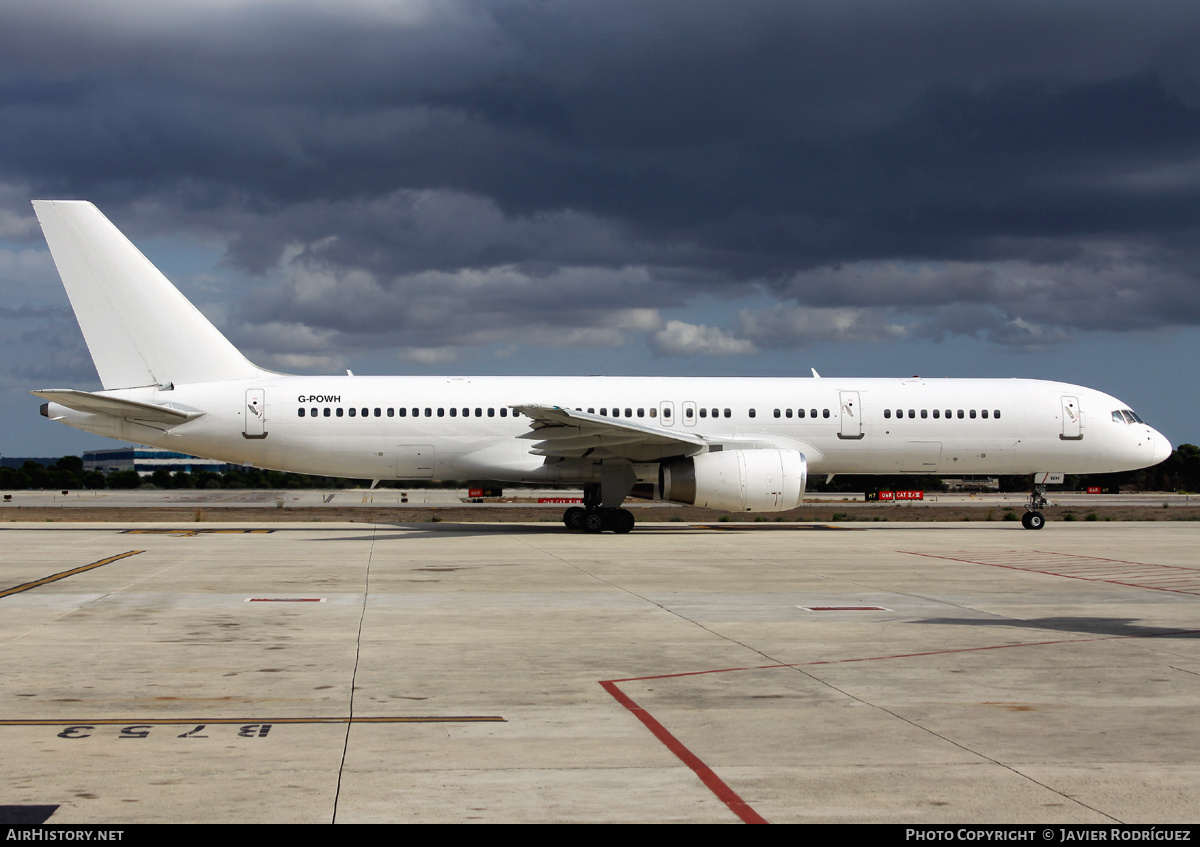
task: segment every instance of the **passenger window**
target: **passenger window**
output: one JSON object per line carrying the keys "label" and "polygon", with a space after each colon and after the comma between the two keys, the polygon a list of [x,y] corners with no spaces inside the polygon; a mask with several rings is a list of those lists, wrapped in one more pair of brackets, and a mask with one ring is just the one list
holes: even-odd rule
{"label": "passenger window", "polygon": [[929,410],[924,409],[920,410],[920,416],[923,420],[928,418],[928,411]]}
{"label": "passenger window", "polygon": [[607,416],[607,408],[605,407],[601,407],[600,411],[600,415],[605,416]]}
{"label": "passenger window", "polygon": [[352,407],[348,409],[348,412],[350,417],[355,417],[356,415],[356,409]]}
{"label": "passenger window", "polygon": [[699,408],[699,416],[702,418],[707,418],[708,412],[706,408]]}
{"label": "passenger window", "polygon": [[916,416],[915,410],[909,408],[908,413],[908,417],[911,419],[915,418]]}
{"label": "passenger window", "polygon": [[731,409],[727,408],[725,409],[724,410],[724,417],[726,418],[730,418],[731,416]]}
{"label": "passenger window", "polygon": [[826,408],[822,410],[822,417],[825,418],[829,418],[830,416],[830,410]]}
{"label": "passenger window", "polygon": [[[653,407],[649,409],[649,415],[652,419],[657,417],[657,409]],[[692,411],[690,408],[686,411],[689,418],[692,416]],[[668,410],[666,417],[670,417],[669,410]]]}
{"label": "passenger window", "polygon": [[756,411],[754,408],[750,408],[752,409],[749,409],[749,417],[751,418],[755,418],[756,416]]}
{"label": "passenger window", "polygon": [[301,407],[301,408],[298,409],[298,416],[300,417],[304,417],[305,415],[305,409]]}
{"label": "passenger window", "polygon": [[335,411],[336,417],[343,417],[343,409],[339,407]]}
{"label": "passenger window", "polygon": [[884,417],[885,419],[889,419],[892,417],[890,409],[884,409]]}
{"label": "passenger window", "polygon": [[445,416],[445,412],[444,408],[438,408],[437,411],[437,416],[439,417],[443,417]]}
{"label": "passenger window", "polygon": [[323,409],[323,417],[327,417],[331,416],[331,410],[328,406]]}
{"label": "passenger window", "polygon": [[362,408],[361,411],[361,416],[364,417],[369,417],[369,409],[367,408]]}
{"label": "passenger window", "polygon": [[449,412],[450,417],[456,417],[457,415],[457,409],[455,408],[451,408],[450,407]]}
{"label": "passenger window", "polygon": [[644,417],[644,408],[638,408],[637,411],[637,417],[641,418]]}
{"label": "passenger window", "polygon": [[1000,410],[993,410],[993,418],[995,419],[999,419],[1001,415]]}
{"label": "passenger window", "polygon": [[933,412],[933,418],[935,419],[939,419],[940,417],[940,410],[934,409]]}
{"label": "passenger window", "polygon": [[495,415],[495,411],[494,407],[489,407],[487,410],[487,416],[490,417],[494,417]]}
{"label": "passenger window", "polygon": [[791,418],[793,417],[793,413],[792,409],[788,408],[790,409],[785,410],[786,417],[790,419]]}
{"label": "passenger window", "polygon": [[973,409],[969,411],[969,418],[971,419],[975,419],[976,417],[976,410]]}
{"label": "passenger window", "polygon": [[989,416],[988,410],[985,409],[981,411],[981,415],[983,419],[987,419]]}
{"label": "passenger window", "polygon": [[669,418],[672,416],[672,412],[670,408],[663,409],[663,419]]}
{"label": "passenger window", "polygon": [[625,411],[625,416],[626,418],[630,418],[633,416],[631,408],[626,408]]}
{"label": "passenger window", "polygon": [[499,411],[501,417],[507,417],[508,410],[507,407],[501,407]]}
{"label": "passenger window", "polygon": [[462,411],[462,416],[465,418],[470,416],[470,409],[468,408],[463,408]]}
{"label": "passenger window", "polygon": [[309,413],[311,417],[316,417],[318,416],[318,412],[317,408],[313,407],[312,409],[311,407]]}
{"label": "passenger window", "polygon": [[595,409],[593,407],[589,407],[586,411],[590,414],[594,414],[595,413]]}
{"label": "passenger window", "polygon": [[902,409],[897,409],[896,412],[896,417],[899,419],[903,419],[904,415],[904,410]]}
{"label": "passenger window", "polygon": [[957,412],[957,416],[960,420],[964,418],[964,410],[959,409]]}
{"label": "passenger window", "polygon": [[802,408],[797,410],[797,416],[800,418],[805,418],[806,414],[804,409]]}
{"label": "passenger window", "polygon": [[815,408],[810,410],[810,417],[811,417],[815,419],[818,415],[818,413],[816,409]]}

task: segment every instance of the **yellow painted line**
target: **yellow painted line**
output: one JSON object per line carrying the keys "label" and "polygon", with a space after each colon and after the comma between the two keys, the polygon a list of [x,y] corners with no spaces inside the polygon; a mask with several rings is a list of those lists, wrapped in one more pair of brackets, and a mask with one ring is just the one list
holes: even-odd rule
{"label": "yellow painted line", "polygon": [[194,537],[202,534],[261,534],[274,533],[275,529],[202,529],[181,528],[177,529],[125,529],[121,534],[173,535],[181,537]]}
{"label": "yellow painted line", "polygon": [[60,719],[24,719],[0,720],[0,726],[16,727],[27,726],[124,726],[179,725],[312,724],[332,724],[365,723],[376,724],[399,723],[495,722],[507,722],[505,718],[498,716],[397,716],[375,717],[346,717],[271,718],[129,718],[117,719],[113,718],[68,720]]}
{"label": "yellow painted line", "polygon": [[0,591],[0,598],[28,590],[96,568],[144,552],[140,550],[134,550],[106,558],[90,564],[62,572],[33,581]]}
{"label": "yellow painted line", "polygon": [[689,524],[693,528],[720,531],[821,531],[825,530],[836,531],[861,531],[865,528],[837,526],[828,524],[792,524],[768,522],[734,522],[711,524]]}

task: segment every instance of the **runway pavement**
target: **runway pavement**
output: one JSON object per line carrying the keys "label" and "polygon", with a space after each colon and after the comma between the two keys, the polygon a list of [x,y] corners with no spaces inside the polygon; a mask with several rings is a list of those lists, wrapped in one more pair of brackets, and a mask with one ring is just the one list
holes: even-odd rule
{"label": "runway pavement", "polygon": [[1194,523],[1052,523],[1036,534],[1011,523],[641,524],[628,536],[574,534],[555,524],[0,524],[0,822],[620,822],[1171,823],[1200,819],[1200,742],[1194,722],[1200,691],[1200,528]]}

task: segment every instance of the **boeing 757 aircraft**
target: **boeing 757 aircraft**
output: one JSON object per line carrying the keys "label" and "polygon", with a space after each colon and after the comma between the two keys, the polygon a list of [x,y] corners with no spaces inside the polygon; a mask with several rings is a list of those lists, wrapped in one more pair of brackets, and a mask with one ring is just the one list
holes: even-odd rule
{"label": "boeing 757 aircraft", "polygon": [[[1096,390],[1058,382],[1017,379],[850,379],[794,378],[455,377],[302,376],[277,373],[252,364],[184,297],[94,205],[80,201],[34,201],[33,205],[105,390],[45,389],[31,392],[46,400],[41,414],[86,432],[255,467],[311,474],[373,479],[430,480],[479,479],[583,488],[584,506],[566,509],[564,523],[575,530],[629,532],[635,520],[620,504],[630,495],[718,509],[777,513],[799,505],[809,474],[1031,474],[1112,472],[1148,467],[1169,457],[1171,444],[1120,401]],[[1043,486],[1035,485],[1023,522],[1027,528],[1042,528]]]}

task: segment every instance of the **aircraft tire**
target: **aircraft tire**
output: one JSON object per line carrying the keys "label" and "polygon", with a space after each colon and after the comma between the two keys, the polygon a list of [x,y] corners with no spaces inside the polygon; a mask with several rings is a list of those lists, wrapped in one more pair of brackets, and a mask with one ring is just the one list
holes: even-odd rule
{"label": "aircraft tire", "polygon": [[613,512],[611,523],[612,532],[619,534],[627,534],[634,528],[635,520],[631,512],[624,509],[618,509]]}
{"label": "aircraft tire", "polygon": [[1025,512],[1025,514],[1022,518],[1022,524],[1026,529],[1039,530],[1043,528],[1045,524],[1045,517],[1041,512],[1035,511]]}
{"label": "aircraft tire", "polygon": [[584,517],[582,527],[585,532],[592,533],[599,533],[608,528],[606,517],[601,510],[588,510]]}
{"label": "aircraft tire", "polygon": [[563,523],[568,529],[575,530],[579,530],[583,529],[584,520],[586,512],[582,507],[569,507],[563,514]]}

